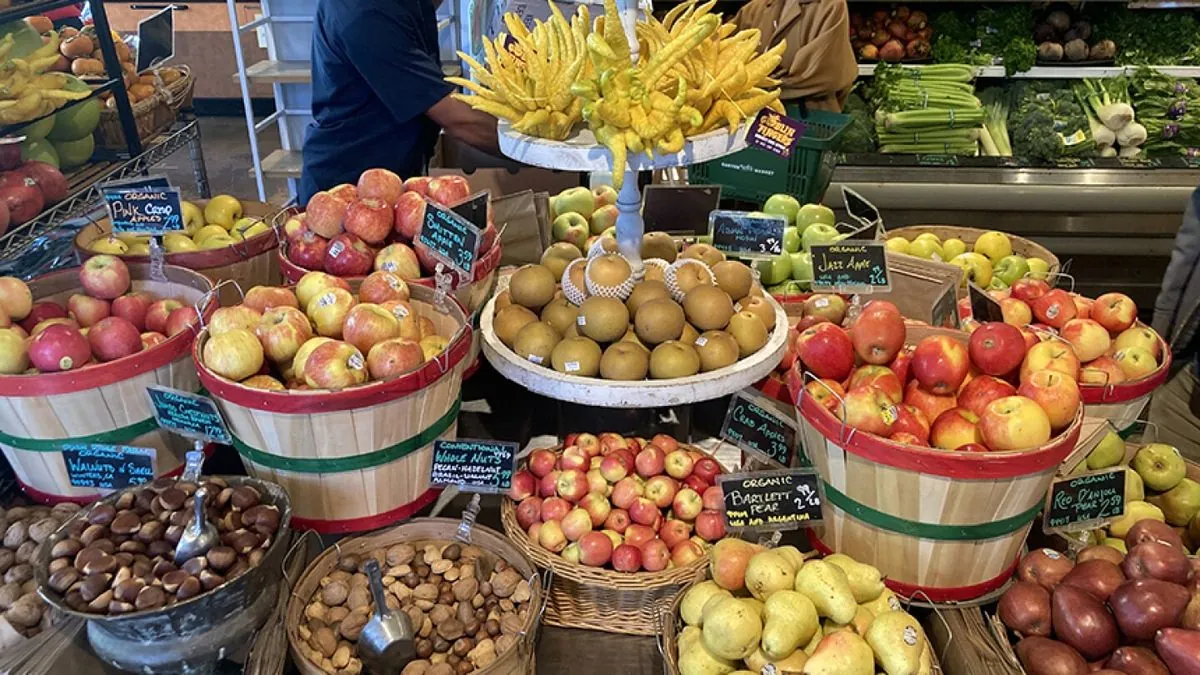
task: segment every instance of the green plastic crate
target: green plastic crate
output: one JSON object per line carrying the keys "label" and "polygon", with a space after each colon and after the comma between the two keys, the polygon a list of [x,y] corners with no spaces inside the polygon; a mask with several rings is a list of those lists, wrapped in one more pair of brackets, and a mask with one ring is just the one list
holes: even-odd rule
{"label": "green plastic crate", "polygon": [[835,150],[841,135],[852,119],[849,115],[817,110],[809,110],[807,117],[801,117],[798,105],[787,105],[788,115],[806,123],[805,133],[797,142],[790,158],[786,159],[756,148],[749,148],[716,160],[695,165],[689,167],[689,183],[694,184],[717,184],[722,186],[722,197],[761,203],[774,194],[781,193],[793,195],[803,204],[818,201],[830,182],[836,161]]}

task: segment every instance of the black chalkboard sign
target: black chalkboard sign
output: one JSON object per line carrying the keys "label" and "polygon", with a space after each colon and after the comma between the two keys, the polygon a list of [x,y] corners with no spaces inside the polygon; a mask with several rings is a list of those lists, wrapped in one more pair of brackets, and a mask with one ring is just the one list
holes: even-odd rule
{"label": "black chalkboard sign", "polygon": [[968,289],[973,318],[980,322],[1003,322],[1004,318],[1001,306],[989,293],[972,282],[968,282]]}
{"label": "black chalkboard sign", "polygon": [[98,444],[63,444],[61,449],[70,484],[76,487],[115,490],[143,484],[155,479],[155,449]]}
{"label": "black chalkboard sign", "polygon": [[[848,216],[861,225],[867,227],[874,227],[876,231],[876,236],[868,237],[882,239],[881,232],[883,226],[882,217],[877,207],[863,196],[852,189],[842,185],[842,191],[843,203]],[[852,239],[857,237],[846,237]]]}
{"label": "black chalkboard sign", "polygon": [[930,325],[937,327],[959,328],[960,324],[957,303],[957,285],[951,285],[946,288],[938,299],[932,304]]}
{"label": "black chalkboard sign", "polygon": [[892,290],[886,255],[886,245],[881,242],[855,241],[843,241],[829,244],[815,244],[810,247],[814,277],[812,283],[813,290],[849,293],[869,293]]}
{"label": "black chalkboard sign", "polygon": [[772,258],[783,253],[782,239],[787,223],[786,217],[740,211],[716,210],[709,215],[709,228],[713,246],[721,251],[749,258]]}
{"label": "black chalkboard sign", "polygon": [[780,416],[765,399],[743,391],[735,393],[732,397],[721,433],[721,437],[745,451],[765,460],[785,467],[790,466],[796,450],[797,430],[794,421]]}
{"label": "black chalkboard sign", "polygon": [[471,439],[460,439],[449,441],[434,441],[434,456],[431,471],[431,485],[458,485],[463,492],[479,492],[494,493],[507,491],[511,486],[518,444],[507,442]]}
{"label": "black chalkboard sign", "polygon": [[112,231],[116,233],[135,233],[159,235],[167,232],[184,230],[180,197],[178,188],[104,188],[102,192],[112,225]]}
{"label": "black chalkboard sign", "polygon": [[487,227],[488,208],[490,201],[490,191],[484,190],[451,207],[452,211],[474,225],[481,230]]}
{"label": "black chalkboard sign", "polygon": [[1046,532],[1058,532],[1095,529],[1123,516],[1125,509],[1125,493],[1126,469],[1121,468],[1065,477],[1052,483],[1047,498],[1043,526]]}
{"label": "black chalkboard sign", "polygon": [[820,478],[813,469],[787,469],[785,470],[725,475],[717,477],[723,493],[727,529],[765,529],[782,530],[817,524],[822,521],[822,488]]}
{"label": "black chalkboard sign", "polygon": [[424,221],[417,240],[427,247],[437,259],[459,271],[469,280],[473,278],[475,264],[481,237],[481,230],[465,218],[450,210],[429,200],[426,206]]}
{"label": "black chalkboard sign", "polygon": [[188,438],[229,444],[232,440],[221,415],[212,399],[201,395],[184,392],[161,386],[152,386],[147,388],[158,425]]}

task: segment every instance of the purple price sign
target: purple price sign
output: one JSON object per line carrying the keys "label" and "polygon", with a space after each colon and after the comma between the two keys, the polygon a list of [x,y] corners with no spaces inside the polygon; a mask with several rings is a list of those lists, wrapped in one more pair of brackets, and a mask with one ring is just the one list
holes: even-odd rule
{"label": "purple price sign", "polygon": [[799,138],[803,136],[806,126],[805,122],[792,119],[768,108],[764,108],[759,113],[747,132],[746,140],[749,146],[770,152],[784,158],[790,158],[792,150]]}

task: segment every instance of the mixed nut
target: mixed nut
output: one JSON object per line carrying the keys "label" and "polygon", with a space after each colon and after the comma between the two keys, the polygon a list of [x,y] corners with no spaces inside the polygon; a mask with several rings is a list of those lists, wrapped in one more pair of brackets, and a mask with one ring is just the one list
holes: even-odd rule
{"label": "mixed nut", "polygon": [[61,525],[79,510],[80,506],[65,502],[52,508],[43,506],[0,508],[0,529],[3,533],[3,546],[0,550],[0,572],[3,576],[3,583],[0,587],[0,611],[4,620],[25,637],[32,637],[50,625],[50,612],[45,611],[44,603],[38,595],[33,566],[42,545]]}
{"label": "mixed nut", "polygon": [[481,580],[481,559],[496,557],[474,546],[443,542],[412,542],[375,549],[364,555],[341,554],[334,570],[322,578],[305,609],[298,631],[300,639],[299,652],[329,675],[353,675],[364,671],[357,654],[356,640],[374,609],[363,564],[372,557],[380,564],[388,607],[406,612],[416,635],[415,647],[418,658],[405,666],[401,675],[463,675],[482,669],[516,646],[530,618],[532,591],[529,580],[502,559],[495,559],[493,570],[486,580]]}
{"label": "mixed nut", "polygon": [[281,514],[276,506],[261,503],[261,493],[250,485],[231,486],[218,477],[204,479],[211,496],[206,506],[208,520],[217,526],[222,544],[177,566],[174,561],[175,548],[185,527],[194,519],[193,496],[199,485],[166,477],[119,495],[115,501],[100,501],[69,523],[67,536],[53,543],[50,558],[47,586],[64,596],[66,604],[77,611],[107,616],[161,608],[195,597],[241,575],[262,561],[280,525]]}

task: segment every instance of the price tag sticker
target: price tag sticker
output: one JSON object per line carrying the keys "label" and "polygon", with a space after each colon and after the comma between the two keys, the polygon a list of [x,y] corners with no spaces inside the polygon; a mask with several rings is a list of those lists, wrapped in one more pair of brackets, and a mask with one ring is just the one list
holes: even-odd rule
{"label": "price tag sticker", "polygon": [[191,439],[227,444],[232,443],[232,438],[214,401],[206,396],[185,392],[162,386],[149,386],[147,390],[159,426]]}
{"label": "price tag sticker", "polygon": [[434,455],[431,471],[431,485],[458,485],[461,491],[476,493],[504,493],[510,488],[515,467],[515,460],[519,447],[517,443],[474,439],[434,441]]}
{"label": "price tag sticker", "polygon": [[99,444],[62,444],[61,449],[71,486],[109,490],[118,490],[147,483],[155,478],[156,450],[149,448]]}
{"label": "price tag sticker", "polygon": [[1043,529],[1048,533],[1089,530],[1101,527],[1123,516],[1125,512],[1125,497],[1126,467],[1066,477],[1053,481],[1048,492],[1044,513]]}
{"label": "price tag sticker", "polygon": [[989,293],[972,282],[968,282],[969,299],[973,318],[980,322],[1004,322],[1002,307],[999,302],[994,299]]}
{"label": "price tag sticker", "polygon": [[773,530],[787,530],[814,525],[822,521],[823,486],[814,469],[795,469],[724,475],[718,477],[724,500],[726,529]]}
{"label": "price tag sticker", "polygon": [[764,460],[783,467],[789,467],[795,454],[798,435],[795,421],[777,414],[767,400],[755,394],[740,390],[733,395],[720,436],[744,451]]}
{"label": "price tag sticker", "polygon": [[844,241],[827,244],[815,244],[810,247],[813,269],[812,290],[849,294],[865,294],[890,291],[892,287],[886,254],[886,245],[881,242],[859,241]]}
{"label": "price tag sticker", "polygon": [[783,216],[749,213],[751,212],[718,210],[710,213],[709,220],[709,233],[712,238],[712,245],[719,250],[741,257],[771,259],[783,253],[782,241],[787,222]]}
{"label": "price tag sticker", "polygon": [[786,159],[790,157],[798,140],[803,137],[807,126],[805,122],[790,118],[769,108],[762,108],[746,133],[747,145],[772,153]]}
{"label": "price tag sticker", "polygon": [[132,188],[122,187],[112,188],[106,187],[102,191],[114,233],[131,233],[161,235],[167,232],[184,230],[180,195],[178,188]]}
{"label": "price tag sticker", "polygon": [[473,279],[479,246],[482,236],[481,230],[467,219],[455,212],[431,201],[427,201],[422,228],[416,239],[430,250],[433,256],[459,272],[459,283]]}

